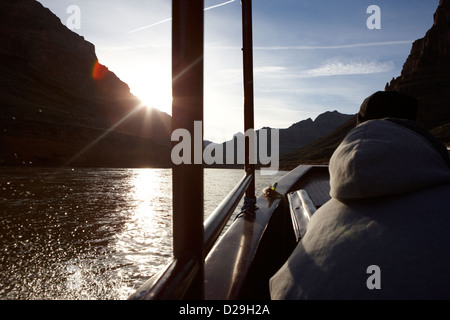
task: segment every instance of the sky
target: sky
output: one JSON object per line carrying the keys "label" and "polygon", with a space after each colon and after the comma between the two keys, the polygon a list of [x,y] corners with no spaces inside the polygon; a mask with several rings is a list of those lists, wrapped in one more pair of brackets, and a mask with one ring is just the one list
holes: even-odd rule
{"label": "sky", "polygon": [[[387,82],[398,76],[415,40],[423,37],[433,24],[433,15],[440,0],[252,0],[253,18],[255,129],[266,127],[282,129],[307,118],[315,119],[321,113],[335,110],[347,114],[356,114],[363,100],[374,92],[384,89]],[[98,59],[130,87],[131,92],[149,106],[171,114],[171,0],[38,0],[59,17],[62,23],[95,45]],[[243,94],[241,5],[240,0],[205,0],[204,101],[204,138],[219,143],[230,139],[234,133],[243,132]],[[379,11],[367,10],[376,5]],[[78,12],[72,11],[73,5],[77,6]]]}

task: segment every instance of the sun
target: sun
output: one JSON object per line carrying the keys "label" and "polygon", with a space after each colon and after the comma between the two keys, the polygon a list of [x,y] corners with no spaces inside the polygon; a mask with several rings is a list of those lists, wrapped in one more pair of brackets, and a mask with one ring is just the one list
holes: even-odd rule
{"label": "sun", "polygon": [[171,115],[172,103],[172,96],[171,81],[170,77],[158,76],[157,74],[149,75],[136,74],[128,83],[129,84],[131,93],[135,95],[147,108],[156,108]]}

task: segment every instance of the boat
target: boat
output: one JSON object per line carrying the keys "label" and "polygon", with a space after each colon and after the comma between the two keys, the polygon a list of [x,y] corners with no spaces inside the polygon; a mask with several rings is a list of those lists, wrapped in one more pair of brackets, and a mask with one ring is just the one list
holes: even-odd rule
{"label": "boat", "polygon": [[[203,211],[203,164],[182,164],[173,166],[173,257],[170,262],[129,297],[130,300],[241,300],[270,299],[269,279],[284,263],[304,234],[308,221],[317,209],[330,199],[329,193],[330,189],[328,167],[301,165],[267,187],[257,198],[255,188],[255,166],[249,159],[250,141],[245,144],[245,165],[242,179],[209,217],[204,222]],[[194,134],[194,122],[203,122],[203,19],[204,9],[202,0],[172,0],[172,69],[173,83],[172,130],[183,128]],[[253,72],[252,37],[252,0],[242,0],[244,91],[244,132],[253,128]],[[225,226],[243,198],[244,202],[242,209],[230,226],[222,233]]]}

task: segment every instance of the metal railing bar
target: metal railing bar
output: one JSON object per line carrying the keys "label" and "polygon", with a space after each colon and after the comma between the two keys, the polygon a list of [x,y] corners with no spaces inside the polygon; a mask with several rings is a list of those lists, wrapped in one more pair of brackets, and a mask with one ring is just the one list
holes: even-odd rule
{"label": "metal railing bar", "polygon": [[[254,96],[253,61],[253,47],[252,24],[252,0],[241,0],[242,6],[242,35],[243,45],[242,49],[243,53],[243,58],[244,110],[244,128],[245,132],[250,129],[254,130]],[[245,171],[249,174],[255,175],[255,166],[250,159],[251,150],[255,149],[253,143],[250,142],[250,139],[246,139],[245,148]],[[255,199],[255,183],[253,179],[246,192],[246,197]]]}
{"label": "metal railing bar", "polygon": [[[200,122],[202,126],[201,131],[201,138],[203,141],[204,72],[204,0],[172,0],[172,131],[180,129],[187,130],[192,138],[196,133],[196,123]],[[198,164],[194,163],[184,163],[172,166],[172,206],[173,250],[174,258],[184,262],[186,258],[193,259],[198,266],[194,279],[190,285],[188,299],[203,299],[204,285],[203,249],[204,195],[203,184],[204,172],[202,163]],[[191,154],[194,158],[199,153],[195,143],[191,147]],[[174,146],[176,141],[171,141]]]}
{"label": "metal railing bar", "polygon": [[168,263],[163,271],[143,284],[133,295],[128,298],[130,300],[179,300],[184,298],[192,283],[199,268],[199,266],[194,259],[180,259],[174,258]]}
{"label": "metal railing bar", "polygon": [[254,181],[254,175],[249,174],[244,176],[231,192],[227,196],[211,214],[204,223],[204,243],[203,252],[205,258],[214,245],[227,223],[252,181]]}

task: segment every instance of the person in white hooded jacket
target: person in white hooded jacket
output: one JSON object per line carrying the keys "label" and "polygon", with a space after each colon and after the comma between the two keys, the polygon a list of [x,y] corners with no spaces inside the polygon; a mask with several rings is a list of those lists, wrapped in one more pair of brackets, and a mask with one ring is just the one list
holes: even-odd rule
{"label": "person in white hooded jacket", "polygon": [[450,171],[447,160],[425,136],[396,120],[377,119],[365,121],[352,130],[333,154],[329,164],[331,200],[316,211],[308,224],[306,233],[284,265],[270,280],[271,299],[450,299]]}

